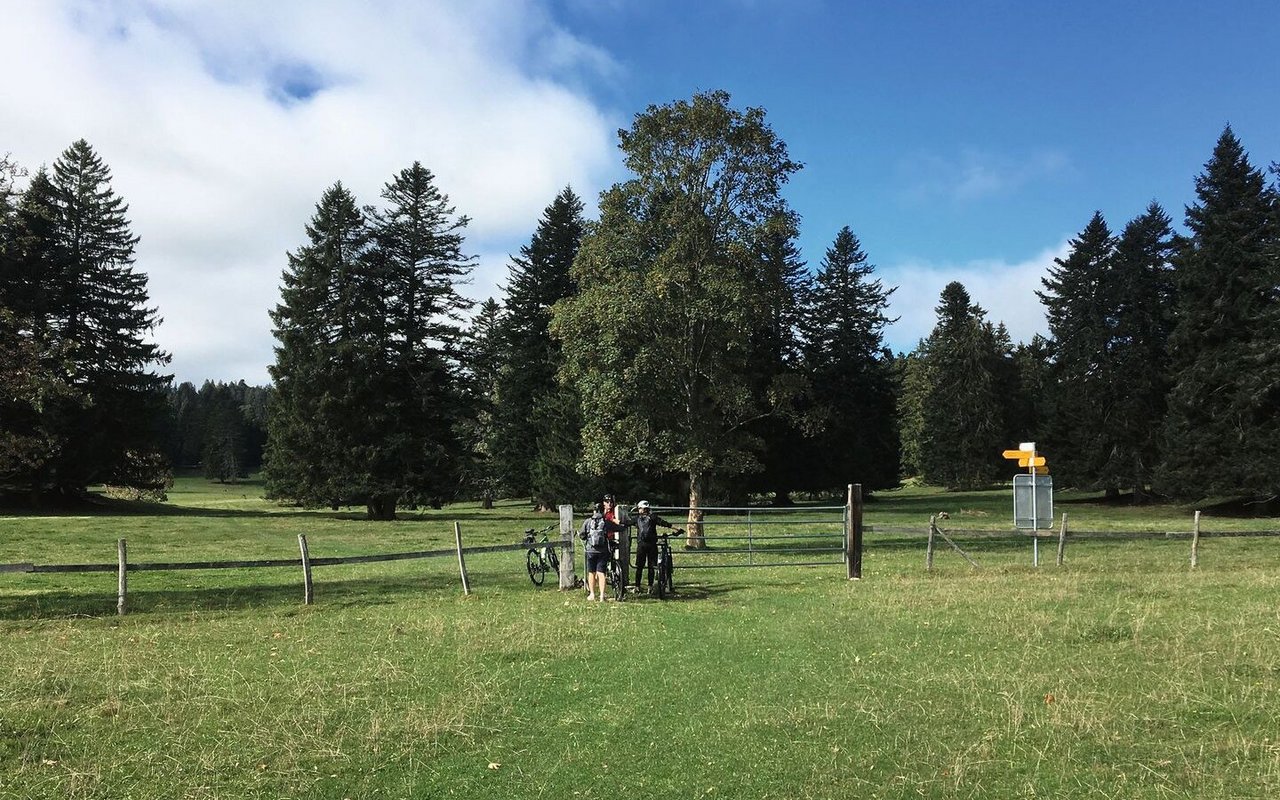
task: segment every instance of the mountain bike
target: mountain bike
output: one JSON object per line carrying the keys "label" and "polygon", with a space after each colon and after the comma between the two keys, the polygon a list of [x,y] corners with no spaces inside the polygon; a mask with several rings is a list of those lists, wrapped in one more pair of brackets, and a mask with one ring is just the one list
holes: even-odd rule
{"label": "mountain bike", "polygon": [[667,594],[673,591],[674,586],[673,579],[673,563],[672,552],[669,542],[670,536],[684,536],[686,532],[682,529],[674,529],[669,532],[658,535],[658,556],[656,580],[653,591],[659,599],[664,599]]}
{"label": "mountain bike", "polygon": [[[541,586],[548,572],[559,573],[559,561],[556,552],[556,543],[550,542],[547,536],[547,532],[557,527],[559,523],[555,522],[540,530],[526,529],[524,543],[529,545],[526,558],[528,575],[535,586]],[[540,533],[542,537],[539,542],[536,538]]]}
{"label": "mountain bike", "polygon": [[608,550],[609,557],[606,569],[606,579],[612,587],[615,600],[621,602],[626,598],[627,587],[623,575],[622,563],[619,557],[618,542],[611,539]]}

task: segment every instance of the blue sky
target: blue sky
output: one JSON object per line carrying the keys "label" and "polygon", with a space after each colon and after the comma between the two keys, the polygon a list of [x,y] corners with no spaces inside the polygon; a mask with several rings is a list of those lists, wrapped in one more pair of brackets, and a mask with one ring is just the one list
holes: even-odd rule
{"label": "blue sky", "polygon": [[1258,166],[1280,159],[1280,2],[841,2],[753,0],[449,0],[366,3],[121,0],[94,4],[0,0],[10,31],[0,70],[25,79],[0,83],[0,148],[31,168],[52,161],[74,138],[87,137],[111,166],[142,241],[137,258],[165,321],[155,338],[172,353],[178,378],[266,380],[272,342],[267,311],[276,301],[285,252],[301,244],[304,224],[324,188],[340,178],[368,203],[395,170],[421,159],[472,222],[467,243],[481,261],[468,292],[479,299],[497,292],[509,255],[528,239],[539,213],[562,185],[572,184],[592,207],[599,191],[623,177],[615,132],[646,106],[723,87],[739,106],[760,106],[803,168],[785,192],[802,219],[802,255],[815,268],[839,227],[849,225],[895,295],[889,345],[904,351],[929,331],[941,286],[958,279],[1020,341],[1045,328],[1034,292],[1045,269],[1098,209],[1117,230],[1155,199],[1180,223],[1198,174],[1225,124],[1230,123]]}

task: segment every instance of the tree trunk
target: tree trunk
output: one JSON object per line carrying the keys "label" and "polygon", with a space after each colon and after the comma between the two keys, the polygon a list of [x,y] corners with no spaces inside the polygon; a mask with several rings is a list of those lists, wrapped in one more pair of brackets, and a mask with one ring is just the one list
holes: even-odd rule
{"label": "tree trunk", "polygon": [[494,504],[493,495],[487,492],[483,495],[482,508],[485,510],[492,510]]}
{"label": "tree trunk", "polygon": [[1113,501],[1118,499],[1120,495],[1120,490],[1116,487],[1107,487],[1105,490],[1105,499],[1109,501]]}
{"label": "tree trunk", "polygon": [[386,521],[395,520],[396,497],[385,495],[370,497],[367,502],[367,513],[370,520]]}
{"label": "tree trunk", "polygon": [[779,489],[775,491],[775,497],[773,503],[773,507],[790,507],[795,505],[790,496],[790,491],[786,489]]}
{"label": "tree trunk", "polygon": [[703,475],[696,473],[690,473],[689,478],[690,482],[689,495],[689,507],[686,530],[686,547],[690,549],[702,549],[706,547],[702,527],[703,514],[700,508],[702,497],[702,488]]}

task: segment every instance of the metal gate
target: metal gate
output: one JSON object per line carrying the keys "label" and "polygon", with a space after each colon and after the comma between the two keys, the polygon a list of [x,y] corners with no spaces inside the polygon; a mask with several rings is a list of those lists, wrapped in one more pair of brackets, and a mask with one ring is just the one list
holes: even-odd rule
{"label": "metal gate", "polygon": [[[831,566],[845,564],[850,527],[848,506],[803,506],[786,508],[752,507],[700,507],[703,547],[690,547],[672,538],[674,568],[678,571],[688,569],[726,569],[730,568]],[[687,527],[688,507],[655,507],[654,511],[677,527]]]}

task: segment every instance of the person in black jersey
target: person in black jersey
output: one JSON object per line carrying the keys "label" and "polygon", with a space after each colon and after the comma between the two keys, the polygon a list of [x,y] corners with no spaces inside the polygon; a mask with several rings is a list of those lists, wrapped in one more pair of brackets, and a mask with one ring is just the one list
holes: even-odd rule
{"label": "person in black jersey", "polygon": [[658,561],[657,527],[672,529],[674,526],[652,512],[648,500],[642,500],[637,504],[635,516],[629,521],[636,527],[636,564],[635,587],[637,591],[641,588],[641,574],[647,562],[648,566],[648,586],[651,590],[654,580],[654,570]]}

